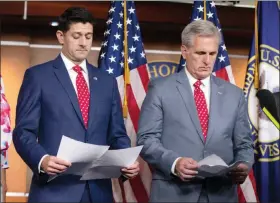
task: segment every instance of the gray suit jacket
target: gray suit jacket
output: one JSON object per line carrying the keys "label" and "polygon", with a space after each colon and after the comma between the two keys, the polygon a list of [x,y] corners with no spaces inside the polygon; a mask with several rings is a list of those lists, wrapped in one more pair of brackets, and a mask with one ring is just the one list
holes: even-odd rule
{"label": "gray suit jacket", "polygon": [[150,83],[148,92],[142,106],[141,111],[137,141],[137,145],[144,145],[141,155],[143,159],[149,163],[154,169],[150,199],[153,202],[197,202],[202,188],[202,184],[205,184],[208,197],[210,202],[237,202],[237,188],[228,176],[209,178],[205,180],[196,179],[185,183],[171,173],[171,168],[174,161],[179,157],[190,157],[197,161],[212,154],[216,154],[222,158],[228,165],[235,161],[242,160],[250,162],[250,168],[254,162],[253,143],[251,137],[247,114],[247,105],[241,89],[221,79],[211,76],[210,83],[211,92],[210,97],[210,118],[207,139],[205,143],[204,140],[191,88],[186,74],[184,70],[165,78],[156,79]]}

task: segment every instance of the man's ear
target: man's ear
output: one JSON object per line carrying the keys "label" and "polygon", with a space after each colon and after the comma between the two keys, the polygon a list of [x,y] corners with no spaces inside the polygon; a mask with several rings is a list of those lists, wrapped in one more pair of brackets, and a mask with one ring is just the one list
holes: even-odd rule
{"label": "man's ear", "polygon": [[62,31],[58,30],[57,29],[56,35],[59,43],[62,45],[64,44],[64,33]]}
{"label": "man's ear", "polygon": [[181,55],[182,55],[185,60],[186,58],[186,56],[189,52],[189,50],[185,45],[181,45]]}

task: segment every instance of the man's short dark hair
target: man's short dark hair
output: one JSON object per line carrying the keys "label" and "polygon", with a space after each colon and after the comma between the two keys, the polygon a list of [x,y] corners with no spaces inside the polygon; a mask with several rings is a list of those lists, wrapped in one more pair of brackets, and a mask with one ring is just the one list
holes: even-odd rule
{"label": "man's short dark hair", "polygon": [[63,12],[59,18],[59,23],[58,30],[65,32],[66,32],[70,29],[70,25],[73,23],[89,23],[93,25],[94,25],[94,18],[92,14],[85,8],[81,7],[70,7]]}

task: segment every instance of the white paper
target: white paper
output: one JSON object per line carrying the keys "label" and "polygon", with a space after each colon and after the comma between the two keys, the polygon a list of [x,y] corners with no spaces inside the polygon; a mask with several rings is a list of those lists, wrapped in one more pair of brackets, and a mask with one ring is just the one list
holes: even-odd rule
{"label": "white paper", "polygon": [[71,167],[69,167],[65,173],[70,174],[79,175],[83,175],[86,170],[88,170],[92,164],[93,160],[96,160],[100,158],[109,148],[109,146],[103,146],[85,143],[78,141],[75,140],[65,136],[63,136],[60,145],[57,155],[57,157],[63,159],[72,163]]}
{"label": "white paper", "polygon": [[199,167],[198,170],[198,175],[196,176],[203,177],[208,177],[219,176],[224,175],[234,168],[236,167],[241,163],[249,164],[245,161],[238,161],[230,165],[227,165],[223,160],[223,159],[218,156],[214,154],[211,155],[198,162]]}
{"label": "white paper", "polygon": [[143,146],[139,146],[137,147],[129,148],[117,150],[108,150],[101,158],[94,162],[91,168],[82,176],[81,180],[99,179],[110,178],[116,178],[120,177],[122,168],[127,167],[131,165],[135,162],[141,151]]}
{"label": "white paper", "polygon": [[61,141],[60,145],[58,150],[57,157],[67,161],[71,162],[71,166],[64,172],[58,175],[50,176],[48,182],[54,179],[58,176],[68,174],[83,176],[81,180],[99,179],[108,178],[118,178],[121,174],[121,168],[130,166],[135,162],[143,146],[136,147],[117,150],[108,150],[110,146],[103,146],[85,143],[72,139],[63,135]]}
{"label": "white paper", "polygon": [[[63,135],[61,141],[60,145],[58,150],[57,157],[67,161],[71,162],[71,167],[70,167],[64,172],[60,174],[59,175],[69,174],[78,175],[82,176],[92,165],[93,161],[99,159],[109,148],[109,146],[103,146],[85,143],[75,140]],[[48,181],[50,181],[57,177],[58,175],[54,175],[56,176],[51,176]]]}

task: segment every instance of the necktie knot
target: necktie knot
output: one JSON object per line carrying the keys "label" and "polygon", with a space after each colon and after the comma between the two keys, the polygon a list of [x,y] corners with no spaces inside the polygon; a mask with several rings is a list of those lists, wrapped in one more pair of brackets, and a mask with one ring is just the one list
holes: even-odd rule
{"label": "necktie knot", "polygon": [[79,74],[83,73],[82,72],[82,68],[78,65],[77,65],[73,67],[73,70]]}
{"label": "necktie knot", "polygon": [[202,84],[201,80],[197,80],[194,84],[195,89],[196,88],[200,88],[201,83]]}

